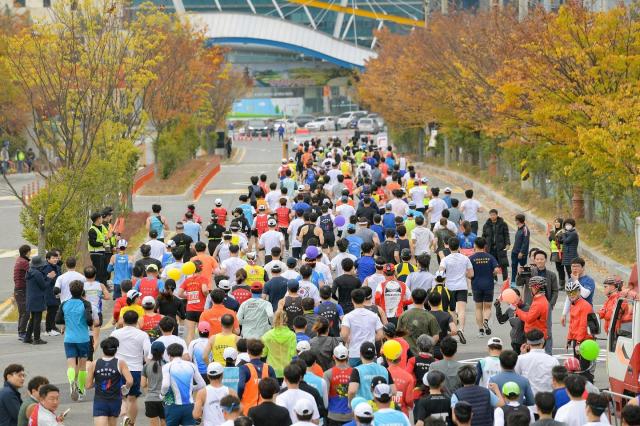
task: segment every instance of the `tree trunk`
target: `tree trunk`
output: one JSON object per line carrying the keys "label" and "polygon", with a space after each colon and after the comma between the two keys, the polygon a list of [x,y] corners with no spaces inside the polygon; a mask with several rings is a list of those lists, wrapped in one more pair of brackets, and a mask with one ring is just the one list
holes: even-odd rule
{"label": "tree trunk", "polygon": [[497,176],[498,170],[498,159],[496,155],[492,153],[489,159],[487,167],[489,176],[493,177]]}
{"label": "tree trunk", "polygon": [[46,252],[46,243],[47,231],[44,224],[44,218],[40,215],[38,222],[39,222],[38,227],[38,255],[44,256]]}
{"label": "tree trunk", "polygon": [[449,167],[451,159],[451,155],[448,138],[445,134],[443,137],[444,143],[444,163],[445,167]]}
{"label": "tree trunk", "polygon": [[584,219],[584,204],[583,191],[581,187],[574,187],[572,201],[572,217],[575,219]]}
{"label": "tree trunk", "polygon": [[481,149],[479,149],[478,154],[478,164],[481,169],[485,169],[486,167],[486,162],[483,150]]}
{"label": "tree trunk", "polygon": [[619,200],[617,199],[613,199],[611,205],[611,209],[609,213],[608,228],[609,235],[614,234],[619,232],[620,218]]}
{"label": "tree trunk", "polygon": [[424,157],[424,156],[425,134],[423,130],[419,130],[418,133],[418,149],[417,151],[418,153],[418,157],[421,161]]}
{"label": "tree trunk", "polygon": [[590,191],[585,191],[584,195],[585,215],[585,221],[591,223],[594,221],[595,215],[595,201]]}
{"label": "tree trunk", "polygon": [[547,183],[546,174],[543,173],[539,175],[539,179],[540,193],[543,199],[544,198],[548,198],[548,188]]}

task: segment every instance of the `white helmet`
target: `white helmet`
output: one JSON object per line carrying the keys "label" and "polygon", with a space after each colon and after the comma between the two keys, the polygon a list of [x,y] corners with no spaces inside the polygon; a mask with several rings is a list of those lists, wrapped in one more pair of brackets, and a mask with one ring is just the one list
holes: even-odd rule
{"label": "white helmet", "polygon": [[217,207],[222,206],[222,200],[220,198],[216,198],[214,202]]}
{"label": "white helmet", "polygon": [[565,285],[565,291],[568,292],[566,293],[575,291],[580,290],[580,283],[577,281],[568,281]]}

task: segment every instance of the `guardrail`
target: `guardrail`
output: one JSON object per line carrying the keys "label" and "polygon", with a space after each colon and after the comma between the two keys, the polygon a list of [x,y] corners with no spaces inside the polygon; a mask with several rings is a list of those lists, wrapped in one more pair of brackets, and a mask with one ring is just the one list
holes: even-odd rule
{"label": "guardrail", "polygon": [[199,176],[194,184],[192,192],[192,197],[194,201],[198,200],[202,194],[204,190],[213,177],[220,171],[220,158],[216,156],[206,165],[205,169],[200,176]]}
{"label": "guardrail", "polygon": [[145,184],[153,178],[155,173],[153,164],[151,164],[138,171],[135,176],[132,190],[133,194],[140,190]]}

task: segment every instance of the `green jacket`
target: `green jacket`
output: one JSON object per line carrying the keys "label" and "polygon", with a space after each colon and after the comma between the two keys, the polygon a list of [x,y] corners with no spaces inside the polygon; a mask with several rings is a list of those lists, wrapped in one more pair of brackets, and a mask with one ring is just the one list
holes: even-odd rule
{"label": "green jacket", "polygon": [[262,340],[265,346],[263,353],[267,358],[267,362],[275,370],[277,378],[282,378],[284,369],[291,361],[296,354],[296,346],[297,342],[295,333],[285,325],[274,328],[263,335]]}

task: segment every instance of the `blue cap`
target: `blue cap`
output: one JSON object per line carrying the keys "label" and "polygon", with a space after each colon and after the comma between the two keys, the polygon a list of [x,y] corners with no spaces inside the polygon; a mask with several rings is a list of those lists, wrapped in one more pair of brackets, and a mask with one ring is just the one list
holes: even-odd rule
{"label": "blue cap", "polygon": [[350,230],[355,230],[356,228],[355,224],[354,224],[351,223],[347,225],[347,229]]}
{"label": "blue cap", "polygon": [[151,350],[150,348],[151,353],[164,353],[165,351],[165,346],[163,342],[161,341],[154,341],[151,345]]}
{"label": "blue cap", "polygon": [[299,285],[298,281],[294,279],[291,279],[287,281],[287,288],[290,290],[297,290],[299,289]]}

